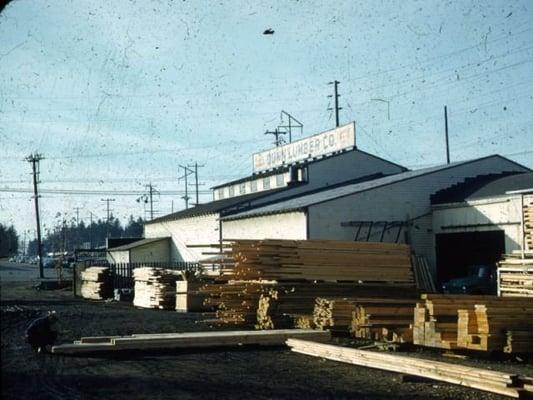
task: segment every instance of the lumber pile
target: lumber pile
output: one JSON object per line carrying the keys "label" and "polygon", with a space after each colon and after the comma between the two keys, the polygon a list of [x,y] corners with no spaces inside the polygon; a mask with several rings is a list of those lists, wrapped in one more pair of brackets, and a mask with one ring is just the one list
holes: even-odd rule
{"label": "lumber pile", "polygon": [[533,328],[533,309],[533,301],[528,298],[488,296],[426,294],[421,296],[423,300],[416,304],[414,311],[413,336],[413,343],[429,347],[448,349],[462,348],[474,350],[491,351],[503,351],[507,343],[506,331],[513,330],[528,331]]}
{"label": "lumber pile", "polygon": [[352,318],[350,329],[353,336],[358,338],[379,341],[385,341],[399,343],[413,343],[413,312],[415,304],[415,300],[407,299],[364,299],[357,301],[357,305],[355,310],[352,314]]}
{"label": "lumber pile", "polygon": [[410,287],[415,285],[411,266],[410,253],[410,246],[402,244],[315,240],[239,240],[231,243],[229,252],[225,252],[234,262],[233,268],[222,269],[222,273],[230,279],[239,280],[311,280],[335,282],[340,281],[393,283]]}
{"label": "lumber pile", "polygon": [[190,280],[185,280],[179,281],[176,281],[176,300],[175,309],[179,312],[201,312],[210,311],[212,308],[203,304],[207,296],[199,290],[204,286],[204,283]]}
{"label": "lumber pile", "polygon": [[142,267],[133,269],[133,275],[135,283],[134,288],[134,296],[133,305],[137,307],[146,308],[169,309],[175,309],[176,303],[176,281],[183,279],[181,272],[162,268],[152,267]]}
{"label": "lumber pile", "polygon": [[524,227],[524,236],[526,248],[533,252],[533,201],[528,204],[524,205],[523,209]]}
{"label": "lumber pile", "polygon": [[[268,240],[236,240],[225,244],[218,258],[221,262],[221,276],[218,283],[202,286],[198,291],[207,297],[203,304],[216,308],[216,312],[206,322],[216,324],[236,324],[254,326],[258,329],[275,329],[291,327],[309,327],[315,324],[312,317],[316,298],[369,297],[382,297],[395,298],[418,297],[410,263],[409,246],[385,243],[326,241]],[[351,310],[344,320],[344,328],[347,333],[351,320]]]}
{"label": "lumber pile", "polygon": [[411,357],[367,351],[297,339],[289,339],[286,344],[295,352],[303,354],[356,365],[431,379],[516,398],[524,397],[533,394],[533,388],[530,383],[533,378],[523,377],[513,374],[478,368]]}
{"label": "lumber pile", "polygon": [[500,296],[504,296],[533,297],[533,253],[529,252],[525,252],[525,258],[522,258],[520,254],[513,254],[505,255],[504,259],[499,262],[498,273],[498,292]]}
{"label": "lumber pile", "polygon": [[88,268],[81,272],[81,296],[87,299],[100,300],[112,297],[113,288],[112,283],[112,278],[110,269],[108,267],[98,266],[94,266]]}
{"label": "lumber pile", "polygon": [[533,303],[532,299],[504,298],[497,298],[502,301],[489,301],[482,305],[474,305],[474,309],[467,309],[459,310],[458,331],[458,341],[463,347],[473,350],[490,351],[521,352],[533,352],[533,340],[531,340],[533,333]]}
{"label": "lumber pile", "polygon": [[228,346],[253,345],[276,346],[284,345],[288,338],[300,338],[318,341],[328,341],[331,337],[328,331],[290,329],[290,330],[255,331],[230,331],[144,334],[136,334],[128,336],[116,336],[86,337],[72,343],[53,346],[51,350],[53,354],[78,354],[98,352],[107,352],[129,350],[197,348]]}

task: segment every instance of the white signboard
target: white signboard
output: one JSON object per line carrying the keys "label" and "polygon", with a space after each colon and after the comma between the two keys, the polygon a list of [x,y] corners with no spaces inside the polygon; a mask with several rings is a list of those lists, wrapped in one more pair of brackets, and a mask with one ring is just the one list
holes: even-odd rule
{"label": "white signboard", "polygon": [[281,146],[272,149],[253,154],[253,173],[263,171],[304,160],[355,147],[355,123],[352,123],[318,134]]}

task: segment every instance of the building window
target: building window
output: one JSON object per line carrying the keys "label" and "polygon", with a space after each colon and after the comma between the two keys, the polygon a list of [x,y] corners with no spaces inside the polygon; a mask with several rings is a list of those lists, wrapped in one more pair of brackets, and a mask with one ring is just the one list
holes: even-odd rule
{"label": "building window", "polygon": [[263,190],[267,190],[270,189],[270,176],[268,176],[263,178]]}
{"label": "building window", "polygon": [[239,194],[241,194],[242,195],[246,193],[246,183],[241,183],[239,186]]}
{"label": "building window", "polygon": [[281,187],[284,186],[284,175],[282,174],[276,176],[276,185],[277,187]]}
{"label": "building window", "polygon": [[258,181],[254,180],[250,182],[250,188],[251,192],[257,192],[257,182]]}
{"label": "building window", "polygon": [[234,197],[235,195],[235,190],[234,186],[230,186],[228,189],[229,193],[228,197]]}

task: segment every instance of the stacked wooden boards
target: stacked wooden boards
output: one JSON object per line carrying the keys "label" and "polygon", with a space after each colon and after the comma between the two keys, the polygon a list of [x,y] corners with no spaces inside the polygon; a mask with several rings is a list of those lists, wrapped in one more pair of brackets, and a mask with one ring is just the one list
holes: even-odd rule
{"label": "stacked wooden boards", "polygon": [[239,240],[231,243],[230,248],[226,253],[234,262],[233,267],[224,269],[223,273],[230,279],[239,280],[310,280],[336,282],[340,281],[392,283],[409,287],[413,287],[415,283],[411,265],[410,252],[410,246],[402,244],[315,240]]}
{"label": "stacked wooden boards", "polygon": [[297,339],[289,339],[286,344],[295,352],[303,354],[356,365],[416,376],[459,385],[516,398],[521,398],[533,394],[533,378],[523,377],[513,374],[459,365],[417,358],[367,351]]}
{"label": "stacked wooden boards", "polygon": [[134,288],[134,296],[133,305],[137,307],[146,308],[171,309],[175,309],[176,303],[176,281],[183,279],[181,272],[162,268],[150,267],[142,267],[133,269],[133,275],[135,283]]}
{"label": "stacked wooden boards", "polygon": [[290,330],[256,331],[230,331],[208,332],[167,333],[149,334],[136,334],[128,336],[116,336],[86,337],[72,343],[53,346],[51,350],[53,354],[78,354],[98,352],[108,352],[128,350],[198,348],[228,346],[250,345],[283,346],[288,338],[300,338],[318,341],[328,341],[331,337],[328,331],[290,329]]}
{"label": "stacked wooden boards", "polygon": [[533,203],[530,202],[529,204],[525,204],[523,208],[524,228],[524,236],[526,248],[533,252]]}
{"label": "stacked wooden boards", "polygon": [[220,282],[202,287],[198,290],[206,295],[205,305],[216,307],[215,318],[206,320],[211,323],[254,325],[258,329],[284,328],[294,326],[309,326],[317,297],[370,297],[401,298],[417,296],[410,260],[409,246],[385,243],[326,241],[268,240],[237,240],[226,244],[222,255],[223,265]]}
{"label": "stacked wooden boards", "polygon": [[322,329],[326,328],[336,332],[349,333],[355,337],[370,340],[398,342],[412,342],[412,331],[413,309],[416,303],[416,299],[394,298],[317,298],[313,315],[314,326]]}
{"label": "stacked wooden boards", "polygon": [[[422,302],[418,303],[414,310],[413,343],[419,345],[447,349],[461,348],[474,350],[491,351],[505,351],[504,347],[509,346],[507,342],[507,331],[530,331],[533,327],[533,301],[528,298],[488,296],[450,295],[427,294],[422,296]],[[520,341],[523,342],[524,334],[520,334]],[[533,342],[529,347],[533,351]],[[525,348],[521,344],[520,349]]]}
{"label": "stacked wooden boards", "polygon": [[108,267],[100,266],[94,266],[88,268],[81,272],[81,296],[87,299],[100,300],[112,297],[112,278],[110,270]]}
{"label": "stacked wooden boards", "polygon": [[505,255],[503,259],[499,262],[498,273],[498,291],[499,295],[509,297],[513,296],[518,297],[533,297],[533,252],[525,252],[523,259],[521,254],[513,254]]}
{"label": "stacked wooden boards", "polygon": [[212,308],[203,304],[207,296],[199,290],[206,284],[202,282],[191,280],[184,280],[180,281],[176,281],[176,298],[175,309],[179,312],[201,312],[210,311]]}

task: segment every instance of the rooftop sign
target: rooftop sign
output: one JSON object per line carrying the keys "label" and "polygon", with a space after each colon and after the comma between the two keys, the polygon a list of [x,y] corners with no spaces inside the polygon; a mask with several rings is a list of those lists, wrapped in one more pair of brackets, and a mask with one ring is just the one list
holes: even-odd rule
{"label": "rooftop sign", "polygon": [[253,154],[253,172],[255,173],[294,163],[300,161],[317,157],[347,149],[355,147],[355,123],[353,122],[346,125],[321,133],[281,146],[268,150]]}

